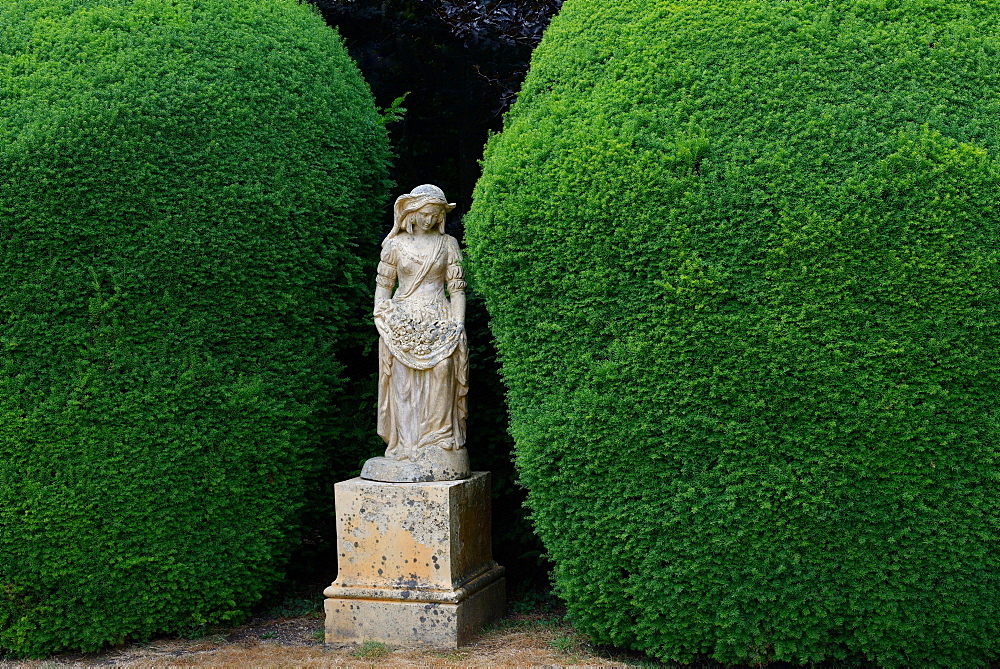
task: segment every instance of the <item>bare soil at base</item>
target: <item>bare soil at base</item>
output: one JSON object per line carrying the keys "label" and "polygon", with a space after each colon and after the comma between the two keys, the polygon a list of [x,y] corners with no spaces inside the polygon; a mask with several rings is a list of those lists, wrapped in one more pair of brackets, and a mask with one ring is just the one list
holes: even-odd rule
{"label": "bare soil at base", "polygon": [[0,668],[23,667],[33,669],[56,667],[189,667],[204,666],[271,667],[405,666],[409,667],[462,666],[553,667],[578,666],[625,667],[643,663],[594,647],[556,614],[511,614],[486,630],[470,645],[452,651],[393,647],[371,642],[361,645],[323,644],[323,616],[319,611],[304,616],[257,618],[238,628],[212,632],[198,639],[166,638],[120,646],[103,652],[84,654],[63,654],[42,660],[24,661],[0,661]]}

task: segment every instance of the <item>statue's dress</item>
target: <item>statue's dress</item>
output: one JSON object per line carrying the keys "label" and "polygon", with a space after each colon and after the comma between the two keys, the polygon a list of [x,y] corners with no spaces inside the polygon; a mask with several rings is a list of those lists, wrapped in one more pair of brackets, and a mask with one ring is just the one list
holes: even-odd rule
{"label": "statue's dress", "polygon": [[434,448],[455,450],[464,448],[468,389],[468,347],[463,323],[453,320],[444,286],[451,292],[465,289],[461,252],[455,237],[441,235],[426,258],[416,255],[400,237],[391,238],[383,248],[378,269],[377,286],[390,289],[398,282],[398,287],[390,300],[375,306],[375,321],[379,336],[378,434],[387,442],[386,457],[398,460],[419,460],[421,449]]}

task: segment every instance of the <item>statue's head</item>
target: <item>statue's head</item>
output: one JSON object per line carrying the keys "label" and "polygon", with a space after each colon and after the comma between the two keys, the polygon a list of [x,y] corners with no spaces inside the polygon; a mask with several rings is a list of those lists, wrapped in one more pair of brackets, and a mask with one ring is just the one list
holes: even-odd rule
{"label": "statue's head", "polygon": [[[424,210],[429,205],[436,205],[441,208],[441,213],[446,213],[452,211],[456,205],[448,202],[443,191],[439,187],[429,184],[424,184],[413,189],[410,193],[401,195],[396,199],[394,207],[394,224],[393,229],[383,242],[383,246],[392,238],[403,231],[412,232],[412,221],[413,215]],[[438,232],[444,235],[444,216],[441,216],[438,226]]]}

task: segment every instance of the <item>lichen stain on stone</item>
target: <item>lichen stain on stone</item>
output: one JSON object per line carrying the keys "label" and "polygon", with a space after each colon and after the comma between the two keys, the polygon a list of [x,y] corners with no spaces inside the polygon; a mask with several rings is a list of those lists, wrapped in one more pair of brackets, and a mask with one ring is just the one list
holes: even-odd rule
{"label": "lichen stain on stone", "polygon": [[[502,608],[502,580],[486,587],[488,591],[478,591],[467,599],[456,591],[492,563],[488,534],[483,529],[489,527],[488,483],[474,479],[460,483],[399,484],[353,481],[337,484],[338,533],[341,539],[351,539],[343,545],[337,582],[331,588],[342,588],[345,596],[364,598],[363,604],[355,600],[357,618],[365,620],[365,639],[397,640],[408,638],[407,625],[416,628],[420,643],[453,647],[468,637],[470,621],[489,618]],[[329,639],[359,639],[351,630],[350,615],[330,605],[341,596],[330,593],[328,601],[327,635]],[[461,604],[425,603],[428,593],[443,593],[455,590]],[[343,625],[335,616],[342,615]]]}

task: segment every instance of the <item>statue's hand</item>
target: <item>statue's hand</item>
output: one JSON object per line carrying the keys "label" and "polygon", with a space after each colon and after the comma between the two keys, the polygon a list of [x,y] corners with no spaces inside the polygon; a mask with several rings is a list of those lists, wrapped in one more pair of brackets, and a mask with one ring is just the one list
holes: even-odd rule
{"label": "statue's hand", "polygon": [[391,304],[391,300],[386,299],[375,302],[373,311],[373,315],[377,317],[385,314],[390,310]]}

